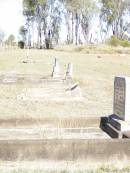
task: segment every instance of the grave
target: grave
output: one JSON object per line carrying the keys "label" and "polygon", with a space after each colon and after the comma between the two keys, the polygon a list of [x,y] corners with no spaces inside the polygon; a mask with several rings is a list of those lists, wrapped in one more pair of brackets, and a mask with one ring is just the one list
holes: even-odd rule
{"label": "grave", "polygon": [[66,77],[67,78],[72,78],[73,74],[73,67],[72,63],[69,63],[67,68]]}
{"label": "grave", "polygon": [[[28,160],[26,161],[42,160],[67,161],[86,161],[95,164],[102,162],[103,164],[110,163],[115,163],[115,160],[121,163],[125,161],[130,161],[130,141],[120,139],[116,140],[112,140],[106,133],[99,128],[100,117],[87,117],[83,116],[79,117],[62,117],[62,114],[61,117],[48,117],[34,118],[28,119],[27,117],[20,119],[12,120],[6,119],[0,120],[0,141],[1,139],[0,148],[0,152],[2,153],[0,156],[1,161],[21,161]],[[114,84],[114,114],[106,118],[107,120],[105,126],[111,136],[115,137],[116,133],[120,133],[120,137],[123,137],[122,133],[127,136],[128,128],[126,128],[126,122],[129,128],[129,119],[129,78],[120,77],[116,77]],[[25,100],[35,98],[33,99],[46,98],[53,99],[57,98],[60,99],[65,98],[70,101],[71,96],[75,96],[78,92],[79,95],[80,88],[78,83],[76,83],[69,85],[63,81],[61,82],[45,82],[41,88],[29,88],[25,89],[24,98]],[[119,123],[121,128],[119,131]],[[28,76],[29,79],[32,76]],[[124,132],[124,127],[126,129]]]}
{"label": "grave", "polygon": [[130,131],[130,77],[115,77],[114,84],[114,96],[113,111],[113,115],[108,116],[105,122],[105,131],[111,135],[111,136],[117,138],[115,137],[122,138],[124,132],[127,133]]}
{"label": "grave", "polygon": [[57,83],[58,82],[52,83],[46,82],[48,83],[44,83],[44,86],[37,88],[29,88],[23,89],[22,93],[19,93],[17,97],[18,100],[32,100],[53,101],[83,101],[83,99],[81,89],[78,84],[73,84],[70,88],[67,83],[65,85],[65,82]]}
{"label": "grave", "polygon": [[3,76],[2,83],[5,84],[12,84],[16,83],[18,79],[17,76],[18,75],[12,74],[8,75]]}
{"label": "grave", "polygon": [[55,58],[53,68],[52,77],[55,77],[53,78],[58,77],[60,76],[60,68],[58,60]]}

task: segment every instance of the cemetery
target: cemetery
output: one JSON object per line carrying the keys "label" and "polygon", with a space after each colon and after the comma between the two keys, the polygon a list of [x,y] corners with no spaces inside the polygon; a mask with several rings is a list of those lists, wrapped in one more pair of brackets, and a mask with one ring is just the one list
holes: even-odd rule
{"label": "cemetery", "polygon": [[1,0],[0,3],[0,173],[130,173],[130,0],[27,0]]}
{"label": "cemetery", "polygon": [[[5,93],[6,100],[2,99],[7,103],[15,101],[16,106],[19,104],[24,103],[28,105],[26,113],[24,117],[17,117],[16,114],[20,114],[15,107],[7,107],[7,109],[14,109],[14,114],[7,117],[1,116],[0,119],[0,160],[3,162],[19,162],[23,163],[23,161],[34,162],[40,160],[46,161],[47,160],[59,162],[63,161],[68,162],[72,161],[75,162],[85,162],[85,166],[93,165],[114,164],[115,160],[119,163],[129,164],[130,156],[130,124],[129,109],[130,103],[129,96],[130,78],[128,77],[115,75],[112,82],[113,92],[110,96],[113,99],[111,107],[113,109],[111,114],[105,114],[97,116],[82,116],[81,111],[78,116],[69,116],[68,111],[66,112],[68,115],[62,116],[62,112],[57,116],[51,109],[53,116],[50,116],[49,113],[43,112],[47,109],[43,106],[47,106],[50,110],[52,106],[55,103],[59,111],[62,104],[67,107],[74,104],[74,108],[69,110],[70,115],[75,110],[78,105],[83,106],[86,101],[84,84],[75,78],[74,69],[80,67],[77,65],[73,65],[73,58],[67,66],[66,60],[60,64],[59,60],[57,58],[53,58],[47,74],[45,75],[41,73],[43,69],[41,69],[40,73],[6,73],[2,72],[0,75],[0,86],[6,91],[8,88],[8,93]],[[29,117],[27,113],[31,112],[29,107],[33,107],[40,103],[43,107],[42,111],[35,107],[33,113],[37,113],[34,117]],[[64,70],[61,69],[61,64],[66,63]],[[15,91],[12,95],[7,94],[11,93],[11,90]],[[39,65],[35,60],[34,66]],[[30,68],[31,64],[27,63],[28,68]],[[91,57],[87,59],[91,62]],[[17,60],[17,64],[19,64],[20,60]],[[93,109],[98,110],[98,106]],[[38,117],[38,113],[42,114]],[[87,89],[90,86],[86,85]],[[112,60],[108,58],[107,61]],[[90,82],[94,82],[91,79]],[[15,87],[18,87],[16,91]],[[24,112],[25,110],[20,111]]]}

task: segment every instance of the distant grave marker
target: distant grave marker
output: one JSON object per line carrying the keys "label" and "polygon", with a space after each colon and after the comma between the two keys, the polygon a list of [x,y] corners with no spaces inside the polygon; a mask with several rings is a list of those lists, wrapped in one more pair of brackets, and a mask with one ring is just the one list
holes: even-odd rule
{"label": "distant grave marker", "polygon": [[73,64],[71,63],[69,63],[67,68],[66,77],[68,77],[72,78],[73,74]]}
{"label": "distant grave marker", "polygon": [[56,57],[54,63],[53,68],[52,77],[59,77],[60,76],[59,72],[60,74],[60,68],[59,63]]}

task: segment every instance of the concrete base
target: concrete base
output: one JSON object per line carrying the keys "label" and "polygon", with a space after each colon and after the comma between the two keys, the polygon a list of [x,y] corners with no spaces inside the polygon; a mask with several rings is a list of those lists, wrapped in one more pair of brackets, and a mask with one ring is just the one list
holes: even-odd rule
{"label": "concrete base", "polygon": [[[5,120],[0,120],[1,131],[0,142],[0,161],[32,161],[43,160],[66,161],[85,161],[89,163],[95,164],[99,162],[103,164],[106,163],[114,163],[118,160],[121,164],[124,161],[128,162],[130,159],[130,139],[123,140],[123,139],[114,140],[109,138],[105,139],[99,136],[92,138],[93,133],[99,126],[100,118],[63,118],[45,118],[39,121],[37,120],[21,121],[11,120],[13,121]],[[49,139],[48,139],[43,136],[39,136],[42,132],[43,127],[47,127],[47,136],[51,134],[51,130],[57,129],[64,130],[65,134],[71,133],[71,138],[68,138],[64,135],[57,140],[55,136]],[[108,122],[108,118],[102,118],[102,127],[107,129],[112,134],[116,136],[119,131],[114,129],[112,132],[112,127]],[[77,134],[81,132],[83,137],[85,134],[90,135],[89,138],[84,138],[84,139],[77,135]],[[36,132],[36,125],[40,130]],[[72,133],[75,136],[72,140]],[[96,135],[103,134],[102,130],[101,133]],[[33,138],[33,132],[35,135]],[[5,129],[10,127],[10,129]],[[11,128],[16,127],[13,129]]]}
{"label": "concrete base", "polygon": [[123,162],[124,160],[129,162],[130,158],[130,141],[129,139],[123,140],[122,139],[118,140],[111,140],[113,139],[105,140],[102,139],[98,140],[84,140],[77,139],[73,140],[1,140],[0,145],[0,160],[3,161],[18,161],[27,160],[29,161],[46,159],[44,160],[56,160],[54,161],[61,160],[77,161],[79,160],[81,161],[86,160],[86,161],[91,163],[102,162],[102,164],[106,162],[111,162],[115,163],[117,161]]}
{"label": "concrete base", "polygon": [[124,121],[120,119],[114,115],[113,115],[109,117],[109,122],[113,127],[122,132],[127,131],[129,131],[130,129],[130,122],[126,121]]}
{"label": "concrete base", "polygon": [[109,121],[108,117],[102,117],[101,120],[101,124],[100,125],[101,129],[107,133],[111,138],[122,138],[122,132],[119,131],[109,123]]}
{"label": "concrete base", "polygon": [[120,120],[119,119],[115,119],[115,116],[113,115],[111,115],[107,117],[102,117],[101,120],[100,125],[101,129],[107,133],[107,134],[113,138],[130,138],[130,130],[129,125],[124,123]]}

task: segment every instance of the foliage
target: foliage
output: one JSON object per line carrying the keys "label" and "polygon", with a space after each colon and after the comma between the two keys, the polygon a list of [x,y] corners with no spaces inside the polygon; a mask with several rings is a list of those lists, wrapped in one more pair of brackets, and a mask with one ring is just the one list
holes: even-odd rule
{"label": "foliage", "polygon": [[27,32],[27,28],[26,30],[25,26],[21,26],[19,30],[19,34],[21,35],[23,42],[27,42],[26,41],[27,37],[26,39]]}
{"label": "foliage", "polygon": [[113,36],[108,40],[108,44],[112,46],[116,46],[114,47],[119,46],[126,47],[130,47],[130,42],[127,40],[123,40],[119,39],[115,36]]}
{"label": "foliage", "polygon": [[15,43],[15,37],[12,33],[11,35],[9,35],[8,39],[4,42],[8,45],[9,45],[13,46]]}
{"label": "foliage", "polygon": [[[23,4],[24,8],[24,12],[26,19],[27,23],[28,37],[28,40],[32,40],[29,37],[31,35],[30,31],[32,26],[33,28],[34,24],[38,27],[35,29],[37,32],[37,46],[38,48],[42,48],[43,46],[43,41],[44,39],[45,46],[48,48],[50,48],[53,40],[55,40],[57,43],[59,38],[59,33],[61,21],[61,14],[59,6],[60,6],[60,2],[56,0],[36,0],[38,1],[30,0],[24,0]],[[32,29],[33,30],[34,30],[34,28]]]}
{"label": "foliage", "polygon": [[110,1],[106,0],[102,0],[102,5],[100,17],[101,20],[106,23],[106,29],[107,27],[106,31],[108,32],[111,27],[113,34],[114,35],[119,38],[121,38],[122,32],[123,32],[124,22],[123,18],[125,11],[126,13],[127,6],[126,1],[120,0],[108,0]]}
{"label": "foliage", "polygon": [[5,35],[4,31],[0,29],[0,42],[2,42],[5,36]]}
{"label": "foliage", "polygon": [[[68,1],[70,0],[64,0],[64,4],[66,11],[65,16],[67,27],[67,43],[72,43],[78,45],[76,44],[81,44],[81,33],[82,31],[85,40],[88,42],[88,37],[91,27],[91,22],[95,12],[97,8],[97,3],[95,3],[95,0],[74,0]],[[79,32],[79,28],[81,28],[81,31],[80,30]]]}
{"label": "foliage", "polygon": [[[124,34],[125,32],[130,33],[130,22],[128,19],[130,12],[130,2],[127,0],[69,0],[23,0],[23,13],[26,19],[26,23],[24,27],[27,29],[26,34],[23,29],[21,33],[27,46],[31,46],[35,42],[36,48],[41,48],[45,47],[47,48],[51,48],[53,43],[57,44],[59,43],[60,33],[61,28],[64,24],[66,32],[64,36],[67,44],[72,44],[79,45],[83,43],[88,44],[94,42],[105,42],[111,35],[115,36],[119,39],[123,39]],[[95,22],[98,26],[98,32],[94,27],[92,21],[96,20],[99,19],[99,21]],[[34,35],[37,35],[37,40],[38,41],[34,41]],[[123,45],[127,45],[125,42]],[[125,18],[126,14],[128,16]]]}
{"label": "foliage", "polygon": [[22,49],[24,49],[24,47],[25,43],[23,41],[19,41],[18,43],[18,47]]}

